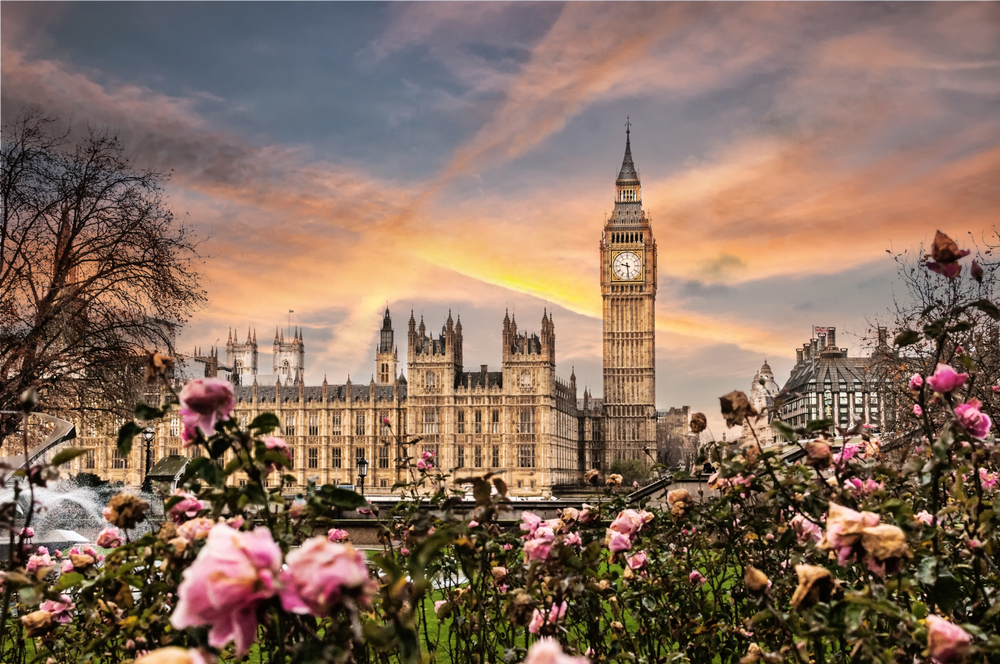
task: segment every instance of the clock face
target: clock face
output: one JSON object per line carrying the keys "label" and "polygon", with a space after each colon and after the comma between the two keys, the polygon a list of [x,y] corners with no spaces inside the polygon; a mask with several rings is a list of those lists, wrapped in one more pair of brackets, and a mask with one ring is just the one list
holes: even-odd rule
{"label": "clock face", "polygon": [[621,252],[615,256],[612,267],[614,274],[619,280],[630,281],[638,279],[640,275],[642,266],[640,256],[633,252]]}

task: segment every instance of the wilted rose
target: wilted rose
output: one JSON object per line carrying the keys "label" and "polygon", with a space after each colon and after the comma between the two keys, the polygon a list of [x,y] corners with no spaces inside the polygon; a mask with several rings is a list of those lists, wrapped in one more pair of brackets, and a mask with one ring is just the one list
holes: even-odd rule
{"label": "wilted rose", "polygon": [[707,427],[707,418],[704,413],[699,412],[692,414],[689,426],[691,431],[696,434],[703,432]]}
{"label": "wilted rose", "polygon": [[207,664],[215,661],[214,658],[206,657],[201,651],[193,649],[187,649],[174,646],[170,646],[149,652],[135,660],[134,664]]}
{"label": "wilted rose", "polygon": [[618,474],[610,474],[606,479],[606,486],[620,486],[623,481],[622,475]]}
{"label": "wilted rose", "polygon": [[960,273],[962,267],[956,263],[961,258],[970,254],[970,250],[960,250],[955,242],[949,237],[938,230],[933,243],[931,256],[933,261],[926,264],[929,269],[951,279]]}
{"label": "wilted rose", "polygon": [[681,517],[689,508],[693,506],[694,501],[689,491],[682,489],[678,489],[667,492],[667,502],[671,509],[671,514],[675,517]]}
{"label": "wilted rose", "polygon": [[104,518],[115,526],[126,529],[133,528],[144,520],[149,509],[149,504],[137,496],[125,493],[121,493],[111,499],[103,514]]}
{"label": "wilted rose", "polygon": [[772,583],[764,572],[752,566],[746,566],[744,576],[744,583],[751,592],[758,594],[762,593],[771,587]]}
{"label": "wilted rose", "polygon": [[727,426],[731,427],[741,425],[748,417],[755,417],[759,415],[748,399],[747,395],[741,391],[734,391],[720,398],[721,410],[722,414],[726,421]]}
{"label": "wilted rose", "polygon": [[910,558],[912,554],[906,542],[905,535],[901,529],[889,523],[863,528],[861,541],[862,546],[870,557],[869,562],[869,569],[883,577],[886,572],[893,573],[898,570],[899,564],[903,558]]}
{"label": "wilted rose", "polygon": [[38,610],[21,617],[21,622],[26,631],[27,635],[32,637],[41,635],[47,633],[53,626],[52,615],[49,611]]}
{"label": "wilted rose", "polygon": [[829,467],[832,461],[832,454],[829,445],[825,442],[818,440],[805,443],[803,446],[806,452],[806,465],[819,469],[823,469]]}
{"label": "wilted rose", "polygon": [[147,352],[145,371],[145,382],[149,384],[155,383],[157,378],[165,376],[173,368],[173,359],[170,357],[155,351],[153,352]]}
{"label": "wilted rose", "polygon": [[599,471],[595,469],[587,470],[584,476],[585,481],[591,484],[597,484],[599,481]]}
{"label": "wilted rose", "polygon": [[821,601],[825,602],[829,601],[836,586],[836,582],[829,570],[823,567],[801,564],[795,567],[798,578],[798,585],[791,599],[792,607],[797,610],[804,610]]}

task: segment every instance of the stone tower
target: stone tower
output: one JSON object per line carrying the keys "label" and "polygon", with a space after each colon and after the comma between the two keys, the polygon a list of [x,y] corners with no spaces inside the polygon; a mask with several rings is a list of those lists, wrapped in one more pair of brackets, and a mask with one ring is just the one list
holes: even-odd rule
{"label": "stone tower", "polygon": [[388,385],[393,384],[396,378],[397,372],[398,353],[394,343],[394,334],[389,311],[386,307],[375,358],[376,366],[376,384]]}
{"label": "stone tower", "polygon": [[304,379],[304,344],[301,331],[297,326],[293,332],[293,338],[289,341],[285,341],[282,330],[277,329],[273,347],[273,374],[285,384],[292,382],[298,382]]}
{"label": "stone tower", "polygon": [[614,211],[606,221],[600,244],[601,258],[601,284],[603,304],[603,372],[605,444],[601,460],[607,469],[616,460],[634,458],[650,461],[643,451],[656,449],[655,368],[655,299],[657,284],[656,246],[649,220],[642,207],[640,180],[634,165],[630,147],[630,123],[627,123],[625,156],[617,179]]}
{"label": "stone tower", "polygon": [[232,367],[233,383],[238,384],[249,384],[253,382],[253,378],[258,372],[258,349],[255,329],[253,334],[249,328],[246,343],[239,343],[237,337],[230,331],[226,347],[226,363]]}

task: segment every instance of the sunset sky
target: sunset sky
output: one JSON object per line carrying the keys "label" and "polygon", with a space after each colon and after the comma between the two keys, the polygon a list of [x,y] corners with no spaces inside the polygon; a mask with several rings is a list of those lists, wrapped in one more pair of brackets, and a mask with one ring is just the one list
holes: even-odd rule
{"label": "sunset sky", "polygon": [[719,436],[718,395],[744,388],[766,357],[782,385],[812,325],[837,326],[839,343],[860,352],[870,324],[887,318],[893,295],[903,297],[888,250],[912,249],[941,229],[965,245],[1000,226],[1000,3],[565,4],[423,3],[2,3],[2,117],[8,123],[23,105],[34,104],[81,129],[89,124],[115,127],[140,165],[172,170],[169,205],[204,238],[204,282],[210,301],[180,338],[182,350],[225,342],[229,328],[256,328],[266,374],[274,328],[287,322],[304,327],[309,383],[370,380],[381,313],[389,305],[402,355],[410,309],[438,330],[450,308],[464,322],[466,365],[499,365],[501,321],[508,307],[522,329],[538,330],[544,307],[554,313],[559,374],[601,393],[601,307],[597,246],[624,150],[626,115],[632,119],[632,148],[659,252],[657,407],[687,405],[706,412]]}

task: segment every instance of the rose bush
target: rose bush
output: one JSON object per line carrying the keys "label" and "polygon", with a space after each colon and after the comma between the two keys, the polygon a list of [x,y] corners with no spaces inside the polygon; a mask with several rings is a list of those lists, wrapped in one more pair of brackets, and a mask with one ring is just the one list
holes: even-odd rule
{"label": "rose bush", "polygon": [[[656,500],[630,504],[617,476],[588,475],[595,499],[546,519],[529,511],[514,514],[501,476],[451,477],[429,453],[402,462],[409,479],[396,486],[400,501],[381,511],[350,490],[310,484],[302,496],[289,497],[267,476],[292,466],[289,446],[273,435],[279,420],[266,412],[245,427],[229,417],[232,393],[218,383],[188,384],[172,405],[136,409],[144,421],[181,407],[187,440],[204,452],[189,463],[176,494],[164,501],[166,520],[139,537],[134,528],[149,517],[149,505],[127,493],[114,498],[105,513],[110,525],[97,539],[104,552],[83,545],[63,554],[27,542],[31,513],[16,524],[11,508],[0,512],[14,546],[2,579],[4,601],[0,661],[186,663],[247,660],[273,662],[414,662],[572,664],[588,662],[793,663],[971,664],[1000,661],[1000,551],[996,432],[997,392],[979,384],[980,362],[990,361],[969,344],[959,353],[948,330],[967,330],[965,314],[974,309],[992,314],[997,308],[986,300],[954,305],[923,329],[897,338],[899,379],[908,391],[909,429],[876,445],[864,431],[838,432],[829,421],[793,428],[775,420],[774,427],[799,460],[780,461],[777,449],[710,443],[698,463],[712,462],[716,470],[707,482],[674,488]],[[336,512],[368,509],[378,524],[381,545],[370,559],[351,545]],[[920,334],[936,347],[935,362],[913,375],[904,350]],[[942,241],[933,266],[947,280],[961,279],[962,251]],[[758,416],[743,394],[735,391],[722,398],[722,415],[736,425]],[[51,469],[44,463],[15,477],[15,492],[30,491]],[[472,485],[473,502],[465,501],[454,485]],[[138,428],[125,425],[120,441],[127,447]]]}

